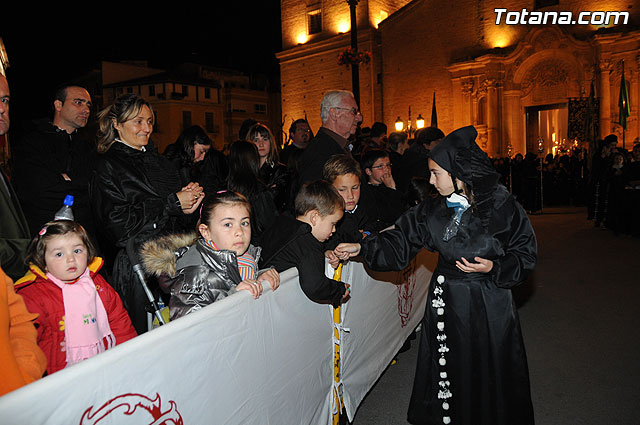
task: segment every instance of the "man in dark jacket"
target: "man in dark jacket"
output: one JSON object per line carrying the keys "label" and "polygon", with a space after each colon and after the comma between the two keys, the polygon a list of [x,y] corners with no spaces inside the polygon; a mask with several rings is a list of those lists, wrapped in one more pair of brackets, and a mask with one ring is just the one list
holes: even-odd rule
{"label": "man in dark jacket", "polygon": [[302,154],[302,152],[307,146],[312,135],[311,132],[310,127],[306,119],[302,118],[294,121],[290,127],[289,134],[290,143],[283,148],[280,154],[280,161],[289,167],[289,159],[292,157],[296,158],[298,156]]}
{"label": "man in dark jacket", "polygon": [[15,189],[24,211],[32,236],[38,232],[44,223],[52,219],[57,210],[60,209],[67,194],[74,195],[73,211],[76,221],[83,225],[93,238],[95,234],[88,196],[88,186],[95,149],[94,145],[82,130],[86,125],[90,114],[91,98],[86,89],[76,86],[65,86],[57,91],[53,103],[54,111],[53,120],[43,119],[34,122],[34,126],[12,142],[13,152],[13,172]]}
{"label": "man in dark jacket", "polygon": [[326,161],[333,155],[349,153],[348,144],[348,138],[355,133],[358,125],[362,120],[362,116],[352,93],[348,91],[336,90],[327,92],[321,103],[321,115],[322,125],[300,158],[299,167],[300,183],[302,184],[322,178],[322,170]]}
{"label": "man in dark jacket", "polygon": [[[24,260],[25,253],[30,240],[29,229],[20,204],[9,180],[2,169],[0,171],[0,265],[9,277],[14,281],[23,276],[27,269]],[[5,77],[0,73],[0,137],[9,131],[9,104],[10,96],[8,83]]]}

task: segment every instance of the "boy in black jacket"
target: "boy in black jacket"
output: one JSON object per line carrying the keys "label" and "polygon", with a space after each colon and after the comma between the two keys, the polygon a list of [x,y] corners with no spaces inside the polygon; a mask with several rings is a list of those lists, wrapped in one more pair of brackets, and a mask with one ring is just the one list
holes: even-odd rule
{"label": "boy in black jacket", "polygon": [[360,242],[364,236],[369,234],[375,230],[375,222],[371,216],[371,205],[361,199],[361,182],[362,172],[359,163],[349,155],[333,155],[325,164],[323,170],[323,178],[333,186],[344,200],[344,216],[338,224],[335,234],[325,245],[325,249],[332,251],[340,242]]}
{"label": "boy in black jacket", "polygon": [[328,303],[336,307],[349,298],[349,284],[332,280],[325,275],[325,249],[323,244],[336,230],[336,223],[342,218],[344,207],[344,200],[331,185],[324,181],[316,181],[302,187],[295,199],[295,208],[296,218],[284,214],[280,216],[276,223],[262,234],[260,243],[261,249],[260,268],[273,267],[280,273],[292,267],[297,267],[301,288],[307,297],[316,303]]}

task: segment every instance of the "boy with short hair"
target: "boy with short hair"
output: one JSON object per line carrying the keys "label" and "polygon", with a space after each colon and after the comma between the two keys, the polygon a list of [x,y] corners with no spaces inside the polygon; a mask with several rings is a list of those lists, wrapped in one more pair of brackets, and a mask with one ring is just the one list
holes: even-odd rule
{"label": "boy with short hair", "polygon": [[349,155],[334,155],[325,164],[323,170],[323,178],[335,188],[344,200],[345,204],[345,213],[342,221],[338,224],[337,231],[329,242],[324,245],[329,250],[333,250],[340,242],[358,242],[374,230],[375,224],[371,218],[369,204],[362,205],[361,198],[361,180],[362,172],[359,163]]}
{"label": "boy with short hair", "polygon": [[325,250],[323,243],[336,231],[336,224],[343,216],[344,200],[330,184],[324,181],[315,181],[303,186],[295,198],[295,218],[283,213],[272,227],[266,230],[261,237],[261,250],[260,268],[273,267],[280,273],[292,267],[297,267],[301,288],[307,297],[316,303],[329,303],[336,307],[349,298],[349,284],[332,280],[325,275]]}

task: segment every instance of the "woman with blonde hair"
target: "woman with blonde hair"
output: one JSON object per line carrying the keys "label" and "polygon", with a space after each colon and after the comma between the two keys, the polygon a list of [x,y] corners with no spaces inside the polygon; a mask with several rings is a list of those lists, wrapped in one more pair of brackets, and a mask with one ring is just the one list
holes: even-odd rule
{"label": "woman with blonde hair", "polygon": [[155,118],[150,104],[142,98],[134,94],[126,94],[117,98],[114,102],[99,113],[98,146],[99,158],[91,184],[90,191],[95,217],[104,238],[118,250],[114,260],[112,281],[114,288],[118,291],[138,333],[147,331],[147,320],[145,308],[147,298],[132,270],[132,263],[125,250],[129,241],[133,239],[134,251],[140,243],[158,234],[184,230],[187,223],[186,215],[193,213],[201,203],[203,196],[201,187],[195,182],[182,187],[178,172],[168,159],[162,157],[150,143]]}

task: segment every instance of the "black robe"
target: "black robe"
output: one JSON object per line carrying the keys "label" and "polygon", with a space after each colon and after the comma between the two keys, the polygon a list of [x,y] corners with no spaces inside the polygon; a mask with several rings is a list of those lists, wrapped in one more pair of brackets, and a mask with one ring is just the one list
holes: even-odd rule
{"label": "black robe", "polygon": [[[526,355],[517,312],[510,289],[524,281],[535,265],[537,256],[536,238],[525,212],[503,186],[498,186],[494,195],[494,208],[487,233],[472,207],[464,213],[457,235],[447,242],[443,241],[443,232],[453,213],[442,197],[427,200],[403,214],[395,224],[395,228],[364,239],[362,243],[362,253],[367,264],[375,270],[403,269],[422,247],[439,253],[438,264],[431,281],[422,327],[418,363],[408,415],[409,422],[415,424],[517,425],[534,423]],[[463,257],[472,262],[475,256],[493,260],[493,269],[488,273],[465,273],[456,268],[455,261]]]}

